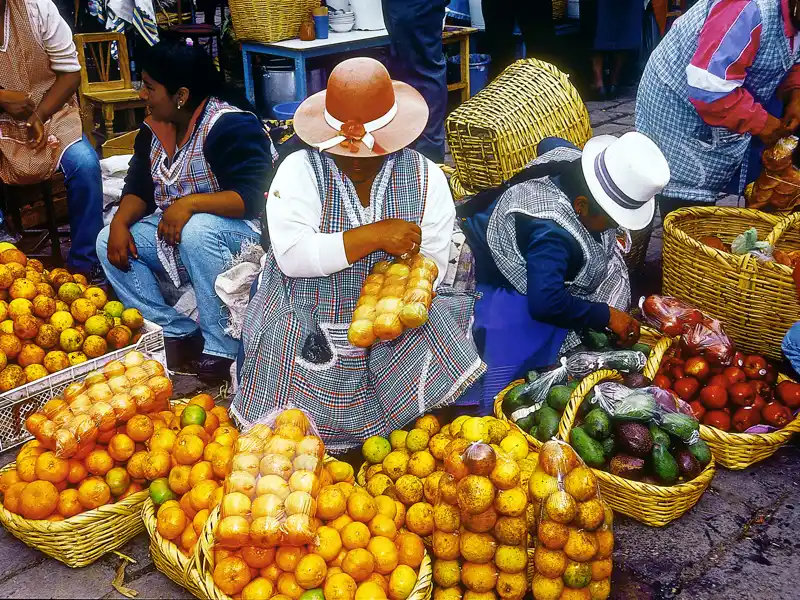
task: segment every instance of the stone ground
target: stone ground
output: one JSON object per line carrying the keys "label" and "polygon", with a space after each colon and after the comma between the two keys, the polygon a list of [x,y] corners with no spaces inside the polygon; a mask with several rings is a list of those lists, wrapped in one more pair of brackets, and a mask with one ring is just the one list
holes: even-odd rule
{"label": "stone ground", "polygon": [[[800,527],[800,449],[796,442],[755,467],[737,472],[718,470],[710,488],[696,507],[670,526],[658,529],[645,526],[619,515],[615,524],[616,543],[613,599],[618,600],[788,600],[800,597],[795,584],[800,565],[800,544],[795,533]],[[0,598],[122,598],[110,584],[122,559],[112,553],[88,567],[77,570],[70,569],[19,542],[4,530],[0,528]],[[177,586],[156,570],[149,556],[147,534],[141,534],[119,550],[137,562],[126,567],[125,586],[136,590],[141,598],[191,598],[187,591]],[[632,90],[616,101],[588,103],[595,133],[621,134],[632,129],[634,105]],[[661,228],[655,228],[644,272],[651,276],[634,282],[636,290],[658,291],[660,272]],[[188,396],[201,388],[199,382],[191,376],[177,375],[175,392]],[[0,455],[0,465],[13,460],[13,454]],[[735,204],[736,198],[727,198],[725,203]]]}

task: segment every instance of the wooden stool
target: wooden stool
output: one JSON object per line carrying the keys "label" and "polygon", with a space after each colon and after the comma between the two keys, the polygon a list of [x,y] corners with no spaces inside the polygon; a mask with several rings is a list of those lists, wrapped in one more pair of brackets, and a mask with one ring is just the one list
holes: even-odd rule
{"label": "wooden stool", "polygon": [[459,43],[460,65],[460,82],[448,85],[448,91],[455,91],[460,90],[462,103],[470,99],[470,35],[478,31],[477,28],[449,25],[444,28],[442,35],[442,43],[445,45]]}
{"label": "wooden stool", "polygon": [[[33,237],[42,236],[31,251],[25,253],[30,258],[44,259],[55,267],[62,267],[64,263],[61,252],[60,241],[61,236],[69,236],[60,232],[57,224],[53,198],[53,182],[64,178],[60,173],[56,173],[51,179],[38,184],[22,186],[11,185],[0,182],[0,195],[6,214],[11,219],[6,221],[12,226],[13,232],[25,237]],[[25,230],[22,223],[21,208],[39,199],[39,193],[44,202],[46,218],[46,229],[35,229]],[[50,243],[50,252],[38,252],[46,243],[49,237]]]}

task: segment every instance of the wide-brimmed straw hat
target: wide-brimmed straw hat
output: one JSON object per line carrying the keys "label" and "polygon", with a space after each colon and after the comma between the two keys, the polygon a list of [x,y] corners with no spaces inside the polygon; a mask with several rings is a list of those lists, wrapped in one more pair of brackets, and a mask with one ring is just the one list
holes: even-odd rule
{"label": "wide-brimmed straw hat", "polygon": [[382,156],[399,150],[413,143],[421,134],[427,123],[429,111],[425,100],[414,88],[402,82],[392,81],[385,67],[374,59],[361,57],[347,60],[336,66],[329,77],[327,89],[308,98],[298,108],[294,117],[294,131],[306,143],[332,154],[356,157]]}
{"label": "wide-brimmed straw hat", "polygon": [[584,147],[582,157],[582,169],[590,192],[602,209],[620,226],[633,231],[645,229],[652,221],[655,209],[655,195],[659,194],[670,180],[670,170],[665,157],[656,144],[646,136],[637,132],[628,132],[620,138],[609,135],[600,135],[589,140]]}

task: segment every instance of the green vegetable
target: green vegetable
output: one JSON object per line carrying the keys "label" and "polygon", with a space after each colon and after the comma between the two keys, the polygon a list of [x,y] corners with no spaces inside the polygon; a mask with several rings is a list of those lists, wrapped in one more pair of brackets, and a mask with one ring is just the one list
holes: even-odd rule
{"label": "green vegetable", "polygon": [[528,384],[523,383],[516,386],[507,392],[503,400],[502,408],[505,415],[510,418],[513,413],[521,408],[528,406],[528,399],[526,395]]}
{"label": "green vegetable", "polygon": [[557,433],[561,415],[551,407],[545,406],[540,409],[536,414],[536,439],[543,442],[550,440]]}
{"label": "green vegetable", "polygon": [[532,425],[528,432],[530,436],[538,440],[537,436],[538,432],[538,428],[536,425]]}
{"label": "green vegetable", "polygon": [[530,370],[532,371],[528,371],[525,378],[527,383],[531,383],[537,379],[539,378],[539,373],[534,370]]}
{"label": "green vegetable", "polygon": [[660,444],[656,444],[652,451],[653,470],[660,481],[666,485],[671,485],[675,483],[679,475],[679,469],[676,461],[669,451],[666,446]]}
{"label": "green vegetable", "polygon": [[600,442],[602,446],[604,455],[608,458],[613,455],[615,448],[615,441],[614,436],[610,436]]}
{"label": "green vegetable", "polygon": [[583,427],[587,434],[597,440],[601,440],[609,436],[611,432],[611,422],[607,413],[601,408],[593,408],[586,416],[584,420]]}
{"label": "green vegetable", "polygon": [[704,467],[711,461],[712,454],[707,444],[703,440],[699,440],[687,446],[688,451],[697,459],[700,464]]}
{"label": "green vegetable", "polygon": [[602,445],[596,440],[590,437],[582,427],[576,427],[571,431],[570,438],[571,444],[577,453],[586,464],[592,467],[598,468],[603,466],[605,462],[605,458]]}
{"label": "green vegetable", "polygon": [[650,424],[649,430],[653,439],[654,444],[663,445],[668,448],[670,447],[671,443],[669,436],[661,429],[654,424]]}
{"label": "green vegetable", "polygon": [[630,350],[641,352],[646,356],[650,356],[649,355],[651,351],[651,347],[645,344],[641,343],[637,343],[632,346]]}
{"label": "green vegetable", "polygon": [[570,391],[570,393],[574,392],[575,388],[576,390],[580,383],[577,379],[566,384],[566,386]]}
{"label": "green vegetable", "polygon": [[562,414],[570,400],[571,391],[566,385],[556,385],[551,388],[548,394],[546,402],[550,407]]}
{"label": "green vegetable", "polygon": [[635,391],[614,406],[614,411],[612,415],[615,419],[631,421],[641,421],[646,422],[653,418],[656,412],[656,400],[651,394]]}
{"label": "green vegetable", "polygon": [[514,423],[518,426],[525,431],[529,431],[531,427],[535,426],[535,416],[536,412],[527,415],[519,419]]}
{"label": "green vegetable", "polygon": [[688,442],[697,437],[696,433],[699,432],[699,424],[697,420],[687,415],[680,413],[666,413],[662,415],[660,425],[663,430],[670,434],[675,436],[683,441]]}
{"label": "green vegetable", "polygon": [[584,341],[588,347],[594,350],[602,350],[608,348],[610,345],[610,337],[607,333],[589,330],[584,334]]}

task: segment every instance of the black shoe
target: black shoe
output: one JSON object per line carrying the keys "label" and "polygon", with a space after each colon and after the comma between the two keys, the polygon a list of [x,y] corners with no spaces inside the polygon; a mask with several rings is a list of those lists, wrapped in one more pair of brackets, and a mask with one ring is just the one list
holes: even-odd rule
{"label": "black shoe", "polygon": [[205,383],[215,383],[230,380],[230,369],[233,359],[205,354],[201,354],[200,358],[193,363],[193,368],[198,378]]}
{"label": "black shoe", "polygon": [[182,365],[190,363],[201,356],[204,344],[204,338],[199,332],[193,335],[181,338],[165,338],[165,346],[168,365],[172,368],[176,368]]}

